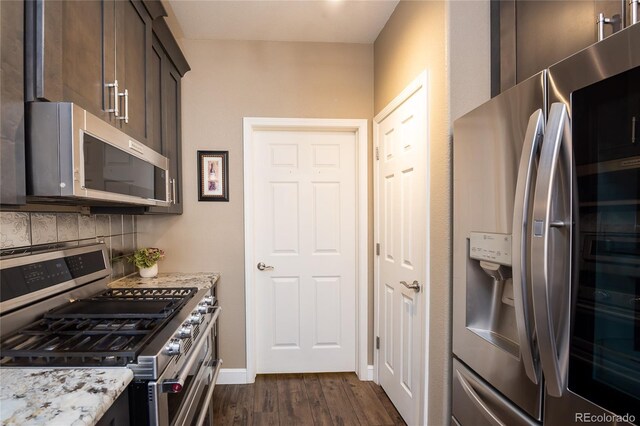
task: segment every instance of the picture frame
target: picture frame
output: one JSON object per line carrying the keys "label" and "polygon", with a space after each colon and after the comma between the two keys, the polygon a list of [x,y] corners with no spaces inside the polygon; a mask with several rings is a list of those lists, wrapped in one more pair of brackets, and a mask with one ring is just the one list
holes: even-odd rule
{"label": "picture frame", "polygon": [[199,151],[197,153],[199,183],[198,196],[198,201],[229,201],[228,163],[228,151]]}

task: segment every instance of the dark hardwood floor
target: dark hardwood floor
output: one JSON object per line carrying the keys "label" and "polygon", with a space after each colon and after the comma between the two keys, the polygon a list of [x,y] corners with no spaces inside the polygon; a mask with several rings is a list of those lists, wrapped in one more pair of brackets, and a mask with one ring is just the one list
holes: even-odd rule
{"label": "dark hardwood floor", "polygon": [[406,425],[381,387],[372,382],[361,382],[354,373],[323,373],[321,374],[294,374],[258,375],[255,384],[241,385],[216,385],[213,396],[213,405],[214,425],[323,425],[367,425]]}

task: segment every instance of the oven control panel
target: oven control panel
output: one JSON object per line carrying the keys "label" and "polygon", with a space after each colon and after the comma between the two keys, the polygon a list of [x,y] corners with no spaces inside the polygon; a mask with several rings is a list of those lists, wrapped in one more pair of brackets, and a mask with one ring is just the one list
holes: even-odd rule
{"label": "oven control panel", "polygon": [[79,254],[64,256],[30,262],[11,267],[5,267],[5,262],[2,262],[2,267],[0,271],[0,281],[2,285],[2,291],[0,291],[0,301],[2,302],[23,296],[76,279],[87,276],[100,271],[106,271],[105,259],[102,250],[100,249]]}

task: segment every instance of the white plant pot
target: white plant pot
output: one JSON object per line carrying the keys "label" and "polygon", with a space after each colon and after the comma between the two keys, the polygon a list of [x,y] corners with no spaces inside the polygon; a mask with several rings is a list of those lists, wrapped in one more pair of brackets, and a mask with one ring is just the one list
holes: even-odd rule
{"label": "white plant pot", "polygon": [[152,266],[148,268],[139,268],[139,273],[141,277],[145,278],[149,278],[156,277],[158,273],[158,265],[157,263]]}

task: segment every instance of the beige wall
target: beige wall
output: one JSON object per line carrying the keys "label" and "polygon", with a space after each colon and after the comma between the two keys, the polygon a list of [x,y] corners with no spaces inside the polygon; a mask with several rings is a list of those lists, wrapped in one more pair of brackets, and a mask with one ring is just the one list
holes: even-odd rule
{"label": "beige wall", "polygon": [[449,388],[450,378],[451,336],[451,163],[452,149],[451,130],[452,116],[456,117],[481,103],[489,95],[489,2],[483,0],[470,2],[462,1],[401,1],[374,44],[374,116],[379,112],[426,68],[428,77],[428,108],[430,168],[431,189],[429,193],[430,201],[430,287],[427,295],[430,313],[429,320],[428,413],[427,424],[447,424],[450,416]]}
{"label": "beige wall", "polygon": [[[166,250],[166,258],[160,264],[160,271],[218,271],[222,274],[219,295],[223,311],[220,322],[220,346],[225,369],[246,367],[244,291],[243,153],[242,118],[248,117],[372,118],[373,92],[373,45],[312,43],[217,41],[182,40],[185,55],[192,69],[182,80],[183,176],[184,213],[180,216],[166,217],[143,217],[138,221],[139,244],[157,246]],[[197,202],[196,150],[229,150],[230,202]]]}

